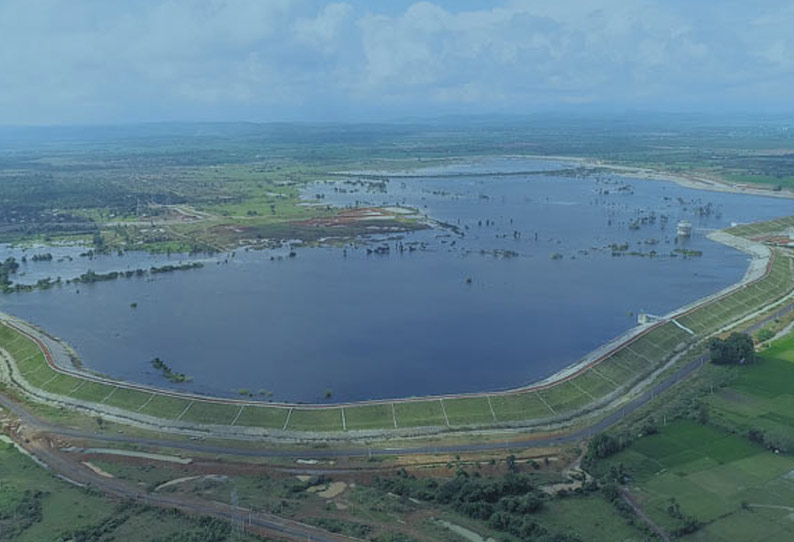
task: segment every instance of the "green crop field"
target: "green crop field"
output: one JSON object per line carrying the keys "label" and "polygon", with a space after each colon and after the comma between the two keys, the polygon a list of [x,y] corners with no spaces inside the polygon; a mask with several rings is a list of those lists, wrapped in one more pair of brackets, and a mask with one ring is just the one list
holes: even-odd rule
{"label": "green crop field", "polygon": [[551,500],[544,505],[544,511],[537,518],[542,521],[544,526],[552,530],[574,534],[584,541],[605,541],[638,542],[642,539],[636,528],[628,524],[625,519],[617,514],[613,506],[600,496],[576,496]]}
{"label": "green crop field", "polygon": [[794,510],[774,507],[794,507],[794,458],[774,454],[761,448],[742,437],[689,421],[675,421],[660,429],[659,433],[639,439],[624,450],[604,461],[597,467],[600,473],[620,465],[631,479],[627,487],[643,505],[644,511],[669,532],[677,528],[681,522],[668,511],[673,498],[682,513],[694,517],[704,525],[701,531],[686,539],[698,540],[764,542],[794,539],[794,524],[789,517]]}
{"label": "green crop field", "polygon": [[794,333],[776,342],[762,353],[761,359],[755,363],[734,368],[735,376],[727,386],[708,396],[706,400],[711,410],[713,417],[722,423],[744,433],[754,429],[763,435],[764,440],[770,444],[794,450],[794,367]]}
{"label": "green crop field", "polygon": [[[790,334],[763,352],[759,360],[751,364],[735,367],[714,367],[713,371],[729,378],[727,384],[702,398],[708,409],[710,426],[680,420],[661,427],[659,433],[638,439],[627,448],[598,464],[598,473],[622,465],[631,480],[628,486],[648,514],[668,531],[676,528],[681,522],[667,511],[673,498],[683,513],[692,516],[704,524],[700,531],[686,538],[690,540],[768,542],[794,539],[794,458],[790,455],[794,448],[794,334]],[[788,451],[788,455],[773,450]]]}

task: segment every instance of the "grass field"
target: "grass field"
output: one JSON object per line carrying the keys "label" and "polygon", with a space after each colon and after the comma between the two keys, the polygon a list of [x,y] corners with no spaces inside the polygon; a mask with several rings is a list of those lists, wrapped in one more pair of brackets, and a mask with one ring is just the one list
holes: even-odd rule
{"label": "grass field", "polygon": [[701,530],[685,538],[689,540],[765,542],[794,539],[794,522],[790,517],[794,510],[774,508],[780,506],[794,507],[794,458],[775,454],[761,448],[742,437],[726,433],[712,427],[689,421],[676,421],[660,429],[659,433],[640,439],[599,466],[601,473],[620,465],[631,478],[628,487],[648,515],[669,532],[680,526],[681,520],[673,516],[668,510],[674,499],[682,514],[694,517],[704,524]]}
{"label": "grass field", "polygon": [[634,527],[628,524],[624,518],[617,514],[613,506],[600,496],[578,496],[561,499],[555,499],[547,502],[542,513],[538,515],[538,519],[544,526],[550,530],[576,535],[583,541],[622,542],[639,542],[644,539],[641,533]]}
{"label": "grass field", "polygon": [[[185,536],[179,540],[206,540],[207,533],[196,518],[191,518],[180,514],[126,504],[101,496],[96,492],[83,490],[58,479],[8,444],[0,441],[0,539],[17,542],[36,542],[54,540],[93,540],[96,533],[101,532],[102,540],[134,540],[144,542],[162,541],[178,536]],[[253,541],[253,538],[242,535],[237,540]]]}
{"label": "grass field", "polygon": [[760,360],[752,364],[736,367],[713,367],[729,379],[727,385],[701,398],[707,406],[709,425],[679,420],[661,428],[659,433],[636,440],[628,448],[599,464],[598,471],[603,473],[621,464],[631,479],[629,486],[648,514],[668,531],[677,527],[679,521],[668,512],[673,497],[684,514],[694,516],[705,525],[697,532],[688,536],[686,540],[768,542],[794,539],[794,440],[794,334],[790,334],[763,352]]}
{"label": "grass field", "polygon": [[719,423],[744,434],[753,429],[764,434],[765,443],[794,452],[794,334],[790,334],[763,352],[760,361],[754,364],[734,368],[735,378],[725,387],[718,390],[706,398],[712,417]]}

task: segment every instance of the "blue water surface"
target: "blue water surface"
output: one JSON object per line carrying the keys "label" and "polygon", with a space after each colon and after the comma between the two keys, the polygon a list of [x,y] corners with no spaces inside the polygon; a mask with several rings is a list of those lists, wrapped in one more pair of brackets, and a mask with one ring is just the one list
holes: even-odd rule
{"label": "blue water surface", "polygon": [[[254,393],[270,391],[274,400],[320,402],[328,389],[336,401],[489,390],[519,386],[549,376],[635,324],[638,311],[661,314],[739,281],[747,267],[747,255],[707,240],[706,233],[731,224],[793,214],[791,200],[692,190],[672,183],[625,178],[605,173],[584,176],[566,171],[577,164],[514,158],[493,158],[419,171],[419,177],[394,178],[379,185],[346,178],[316,183],[304,190],[307,201],[329,205],[399,205],[413,208],[442,225],[426,231],[362,241],[345,247],[297,248],[295,258],[284,257],[291,249],[243,251],[208,260],[204,269],[1,296],[0,309],[34,322],[73,346],[89,369],[137,382],[234,397],[242,387]],[[126,269],[181,261],[186,258],[127,254],[59,262],[27,262],[26,277],[74,275],[85,270]],[[171,385],[149,365],[155,356],[194,379],[183,385]],[[678,242],[674,228],[681,218],[694,223],[693,237]],[[614,256],[610,245],[626,245],[644,256]],[[703,252],[701,257],[670,256],[676,248]],[[491,175],[496,172],[535,172],[549,170],[545,174]],[[386,245],[389,253],[369,252]]]}

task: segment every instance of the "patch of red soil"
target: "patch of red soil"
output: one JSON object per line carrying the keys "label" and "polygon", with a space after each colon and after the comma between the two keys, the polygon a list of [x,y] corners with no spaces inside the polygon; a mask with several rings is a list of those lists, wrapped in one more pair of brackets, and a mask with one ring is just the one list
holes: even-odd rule
{"label": "patch of red soil", "polygon": [[385,217],[393,219],[394,215],[378,208],[371,207],[343,210],[331,217],[324,217],[292,222],[296,225],[315,226],[329,227],[338,226],[342,226],[358,222],[370,220],[383,220]]}

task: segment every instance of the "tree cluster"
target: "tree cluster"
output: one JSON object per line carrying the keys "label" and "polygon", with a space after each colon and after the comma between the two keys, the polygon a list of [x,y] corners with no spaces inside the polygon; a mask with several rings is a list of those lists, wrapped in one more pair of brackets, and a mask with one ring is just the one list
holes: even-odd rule
{"label": "tree cluster", "polygon": [[13,257],[9,257],[4,261],[0,263],[0,289],[5,292],[10,291],[12,282],[10,278],[19,268],[19,264]]}
{"label": "tree cluster", "polygon": [[403,470],[394,478],[376,478],[373,484],[380,489],[403,496],[450,506],[455,510],[473,519],[487,521],[491,528],[511,534],[522,539],[543,540],[562,540],[576,542],[578,539],[569,535],[552,535],[531,516],[543,510],[545,498],[544,494],[536,490],[529,476],[512,472],[508,472],[503,478],[492,478],[486,479],[469,475],[463,471],[459,471],[456,477],[446,481],[428,480],[417,479]]}
{"label": "tree cluster", "polygon": [[712,339],[709,345],[710,354],[712,363],[720,365],[734,365],[754,362],[755,358],[754,342],[750,336],[746,334],[734,332],[724,340],[717,338]]}

